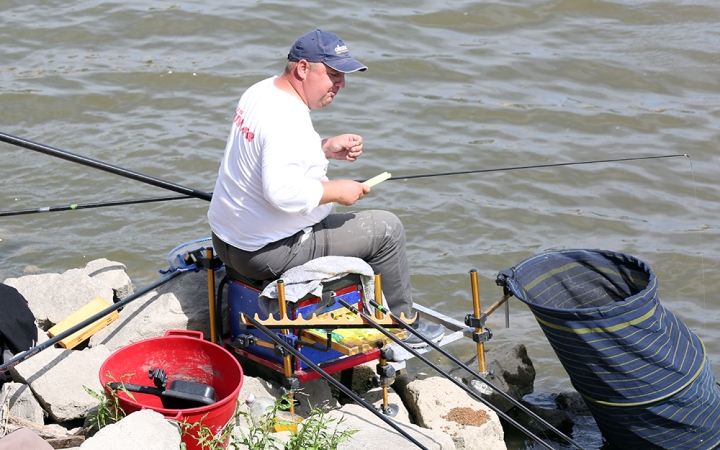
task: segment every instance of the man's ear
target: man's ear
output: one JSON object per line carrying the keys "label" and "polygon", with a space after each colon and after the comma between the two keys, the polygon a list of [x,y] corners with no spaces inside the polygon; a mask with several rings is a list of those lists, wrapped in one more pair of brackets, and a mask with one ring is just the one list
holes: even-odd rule
{"label": "man's ear", "polygon": [[295,68],[297,78],[304,81],[307,77],[307,75],[310,70],[310,63],[306,60],[305,59],[301,59],[297,64]]}

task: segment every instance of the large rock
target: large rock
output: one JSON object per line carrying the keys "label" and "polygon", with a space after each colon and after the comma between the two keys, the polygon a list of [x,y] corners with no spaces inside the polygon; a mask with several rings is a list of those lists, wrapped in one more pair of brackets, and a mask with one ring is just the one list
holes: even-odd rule
{"label": "large rock", "polygon": [[42,407],[34,396],[30,388],[25,384],[11,382],[4,385],[0,391],[0,399],[7,398],[9,406],[9,412],[11,416],[38,424],[43,425],[44,421],[45,413]]}
{"label": "large rock", "polygon": [[15,287],[26,299],[41,329],[47,330],[99,296],[111,304],[117,299],[124,298],[133,293],[133,285],[126,271],[126,266],[103,258],[91,261],[83,269],[72,269],[62,274],[52,273],[30,273],[18,278],[10,278],[5,280],[5,284]]}
{"label": "large rock", "polygon": [[127,274],[125,265],[121,263],[102,258],[89,262],[83,270],[88,276],[109,286],[114,292],[116,300],[121,300],[134,293],[134,287],[131,280]]}
{"label": "large rock", "polygon": [[[389,410],[394,412],[395,415],[391,415],[393,420],[400,421],[407,423],[412,423],[408,409],[404,404],[401,397],[391,388],[388,388],[387,398],[388,404],[387,406]],[[376,410],[383,411],[384,396],[382,388],[378,387],[367,392],[361,398]]]}
{"label": "large rock", "polygon": [[83,450],[176,450],[180,448],[181,438],[179,428],[167,420],[159,413],[148,409],[135,412],[130,414],[118,422],[103,428],[92,437],[86,440],[79,448]]}
{"label": "large rock", "polygon": [[99,296],[109,303],[113,303],[114,293],[110,286],[89,276],[81,269],[74,269],[61,274],[52,273],[48,274],[32,274],[5,280],[5,284],[16,288],[26,299],[32,312],[41,328],[47,330]]}
{"label": "large rock", "polygon": [[49,348],[10,369],[13,379],[29,385],[44,409],[58,422],[64,422],[85,417],[91,409],[97,405],[97,401],[85,391],[85,387],[97,392],[102,392],[102,387],[99,380],[99,368],[111,353],[104,345],[82,351],[64,350],[56,348]]}
{"label": "large rock", "polygon": [[[294,395],[299,404],[295,407],[295,412],[300,416],[305,417],[309,416],[313,407],[320,407],[326,409],[335,408],[339,406],[337,400],[333,398],[331,390],[327,381],[323,379],[316,379],[303,383],[300,387],[299,391]],[[251,394],[258,398],[267,397],[275,399],[282,397],[281,387],[275,383],[259,378],[245,376],[243,382],[239,395],[240,411],[248,412],[245,403],[246,398]],[[235,423],[242,427],[250,427],[242,417]]]}
{"label": "large rock", "polygon": [[445,377],[432,377],[419,373],[412,375],[404,375],[399,377],[393,386],[397,389],[418,425],[433,430],[441,431],[451,436],[458,450],[467,449],[506,450],[502,426],[496,413],[490,408],[469,395],[466,391]]}
{"label": "large rock", "polygon": [[[417,445],[401,434],[374,413],[359,405],[350,403],[340,409],[331,411],[325,416],[335,422],[330,423],[331,429],[342,419],[339,429],[359,430],[337,448],[344,450],[365,450],[373,448],[408,449],[417,448]],[[390,420],[406,433],[429,450],[453,450],[457,448],[450,436],[441,430],[424,428],[411,424]],[[486,447],[483,442],[482,448],[492,449],[497,447]]]}
{"label": "large rock", "polygon": [[61,362],[74,351],[54,347],[50,347],[36,354],[20,363],[13,366],[9,367],[9,371],[14,381],[28,385],[49,372],[54,367]]}
{"label": "large rock", "polygon": [[[486,368],[488,372],[484,379],[492,385],[492,387],[468,373],[465,369],[460,368],[450,371],[452,375],[462,379],[464,383],[470,386],[477,393],[504,412],[510,411],[524,396],[533,392],[536,373],[532,363],[523,344],[508,343],[494,347],[486,353]],[[477,355],[465,364],[477,373],[478,368]],[[509,400],[503,393],[510,397]]]}
{"label": "large rock", "polygon": [[[113,351],[138,341],[164,335],[167,330],[176,329],[183,330],[187,329],[201,331],[206,339],[210,337],[209,305],[207,289],[207,271],[184,273],[164,284],[129,302],[123,307],[117,320],[94,335],[90,340],[89,346],[104,345]],[[226,307],[221,307],[226,318]],[[221,276],[217,275],[216,284]]]}

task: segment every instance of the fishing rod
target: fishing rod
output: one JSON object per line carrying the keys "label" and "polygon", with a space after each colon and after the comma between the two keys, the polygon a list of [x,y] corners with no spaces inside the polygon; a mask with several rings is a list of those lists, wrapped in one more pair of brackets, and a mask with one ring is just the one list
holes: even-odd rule
{"label": "fishing rod", "polygon": [[291,345],[283,340],[275,333],[263,325],[257,320],[247,315],[245,317],[252,325],[258,329],[277,344],[297,358],[301,360],[317,373],[347,395],[373,413],[391,427],[409,440],[421,449],[428,450],[423,444],[419,442],[408,433],[360,397],[347,387],[330,375]]}
{"label": "fishing rod", "polygon": [[[554,449],[529,430],[524,427],[505,413],[446,372],[414,349],[404,343],[398,338],[372,319],[371,317],[358,309],[341,298],[337,298],[338,302],[343,306],[352,312],[362,317],[364,321],[372,326],[406,350],[422,361],[459,387],[474,398],[482,403],[519,430],[538,443],[549,450]],[[427,341],[424,336],[420,336],[414,329],[413,333]],[[400,319],[397,323],[403,323]]]}
{"label": "fishing rod", "polygon": [[683,157],[689,157],[689,154],[674,154],[668,155],[622,158],[614,159],[596,160],[561,163],[540,164],[536,165],[517,166],[471,170],[448,172],[399,176],[390,176],[387,180],[401,180],[445,176],[494,172],[541,168],[593,164],[644,160]]}
{"label": "fishing rod", "polygon": [[46,145],[4,133],[0,131],[0,141],[70,161],[128,178],[148,184],[209,201],[211,200],[212,194],[167,181],[110,164]]}
{"label": "fishing rod", "polygon": [[557,434],[560,437],[576,447],[582,450],[582,447],[559,430],[543,419],[498,387],[483,377],[478,373],[440,347],[440,346],[428,339],[408,325],[385,307],[370,299],[369,304],[383,313],[388,315],[404,329],[410,332],[416,336],[456,364],[467,371],[474,377],[481,381],[490,387],[504,398],[512,403],[535,420]]}
{"label": "fishing rod", "polygon": [[186,195],[181,196],[161,197],[134,199],[91,203],[66,205],[58,206],[50,206],[35,208],[20,210],[8,210],[0,211],[0,217],[49,212],[69,211],[114,206],[138,204],[156,202],[194,198],[194,197]]}
{"label": "fishing rod", "polygon": [[124,306],[134,300],[152,290],[166,283],[181,274],[186,273],[186,271],[176,271],[153,283],[105,309],[86,319],[72,327],[60,333],[54,337],[14,357],[0,366],[0,374],[5,373],[11,367],[22,362],[80,330],[92,324]]}
{"label": "fishing rod", "polygon": [[[66,151],[18,137],[0,132],[0,141],[57,157],[125,177],[208,201],[212,199],[212,194],[146,175]],[[585,161],[518,166],[448,172],[395,176],[384,178],[388,180],[402,180],[467,174],[554,167],[644,160],[683,157],[689,157],[688,153],[667,155],[622,158]],[[357,182],[364,182],[362,179]]]}

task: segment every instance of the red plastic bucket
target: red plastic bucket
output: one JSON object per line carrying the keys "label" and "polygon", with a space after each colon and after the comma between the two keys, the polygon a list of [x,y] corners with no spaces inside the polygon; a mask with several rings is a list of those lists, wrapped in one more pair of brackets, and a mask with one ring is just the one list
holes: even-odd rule
{"label": "red plastic bucket", "polygon": [[[148,376],[150,368],[163,368],[169,380],[182,380],[209,385],[215,390],[217,402],[210,405],[186,409],[164,409],[159,395],[131,392],[134,400],[121,390],[115,391],[121,408],[128,414],[144,409],[151,409],[170,419],[191,424],[200,423],[211,430],[215,437],[233,417],[244,376],[240,364],[232,354],[219,345],[203,340],[203,332],[180,330],[168,330],[164,337],[151,338],[131,344],[112,353],[102,365],[100,369],[100,382],[104,386],[106,393],[111,394],[107,383],[116,382],[153,386],[153,382]],[[181,438],[188,450],[200,450],[198,443],[198,432],[201,426],[194,426]]]}

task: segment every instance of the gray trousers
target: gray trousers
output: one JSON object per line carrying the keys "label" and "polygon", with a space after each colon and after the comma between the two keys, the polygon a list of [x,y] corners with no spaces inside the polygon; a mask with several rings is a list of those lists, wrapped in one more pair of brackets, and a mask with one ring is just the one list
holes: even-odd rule
{"label": "gray trousers", "polygon": [[222,241],[213,234],[213,248],[220,260],[241,274],[253,280],[274,280],[287,270],[323,256],[344,256],[361,258],[369,264],[375,272],[381,274],[382,288],[388,306],[394,314],[404,313],[407,317],[411,317],[413,304],[406,251],[406,240],[404,227],[399,219],[391,212],[380,210],[369,210],[346,213],[331,214],[311,229],[302,230],[294,235],[269,244],[254,252],[243,251]]}

